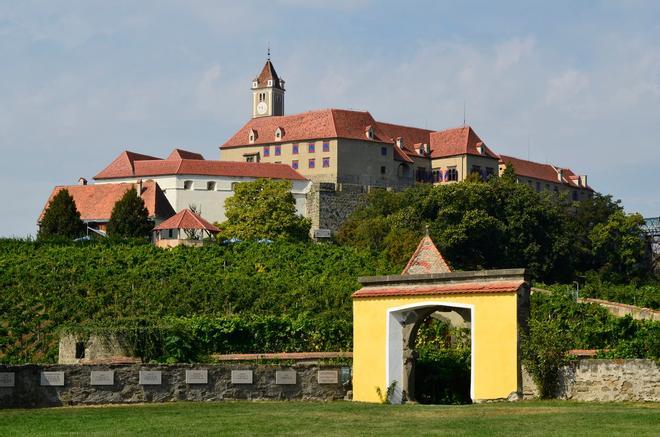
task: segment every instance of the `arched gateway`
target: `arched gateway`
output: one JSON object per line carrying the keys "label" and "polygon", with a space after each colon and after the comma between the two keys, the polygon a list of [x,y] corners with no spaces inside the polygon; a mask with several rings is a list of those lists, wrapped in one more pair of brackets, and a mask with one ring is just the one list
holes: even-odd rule
{"label": "arched gateway", "polygon": [[383,393],[394,383],[394,391],[391,400],[396,403],[414,398],[414,347],[417,330],[424,319],[435,312],[436,317],[463,320],[471,329],[471,378],[470,395],[473,401],[507,398],[513,394],[522,392],[519,332],[526,324],[529,307],[529,284],[524,269],[513,269],[452,272],[430,238],[426,236],[422,240],[402,274],[359,278],[362,288],[353,294],[354,352],[353,365],[353,399],[357,401],[379,402],[377,387]]}

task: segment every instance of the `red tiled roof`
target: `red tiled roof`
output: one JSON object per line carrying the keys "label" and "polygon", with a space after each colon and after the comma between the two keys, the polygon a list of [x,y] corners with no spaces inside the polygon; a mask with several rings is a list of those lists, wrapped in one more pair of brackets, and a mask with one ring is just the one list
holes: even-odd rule
{"label": "red tiled roof", "polygon": [[[132,152],[124,152],[107,167],[95,176],[94,179],[101,180],[108,179],[159,176],[168,175],[195,175],[241,177],[263,178],[297,180],[306,180],[303,176],[286,164],[237,162],[204,160],[201,155],[188,152],[174,150],[166,160],[150,157],[132,161],[128,158]],[[190,159],[185,156],[199,156],[196,158]]]}
{"label": "red tiled roof", "polygon": [[201,154],[187,151],[179,149],[174,149],[166,159],[169,160],[180,160],[185,159],[200,160],[204,160],[204,158]]}
{"label": "red tiled roof", "polygon": [[[554,183],[560,183],[576,188],[579,187],[578,178],[572,170],[568,169],[562,169],[562,178],[561,183],[558,176],[558,168],[550,164],[544,164],[503,155],[500,155],[500,163],[513,165],[514,170],[516,175],[526,177],[538,179]],[[581,187],[591,191],[591,187]]]}
{"label": "red tiled roof", "polygon": [[268,86],[268,80],[272,80],[272,87],[282,89],[280,85],[280,80],[277,74],[271,61],[267,60],[259,75],[256,79],[258,87],[264,87]]}
{"label": "red tiled roof", "polygon": [[451,271],[445,260],[429,236],[424,236],[401,274],[403,275],[414,274],[447,273]]}
{"label": "red tiled roof", "polygon": [[449,294],[470,294],[493,293],[508,293],[517,291],[519,287],[523,285],[524,281],[519,280],[517,281],[491,281],[479,282],[457,283],[449,283],[432,285],[414,286],[365,287],[352,294],[353,298],[381,297],[394,296],[446,295]]}
{"label": "red tiled roof", "polygon": [[207,230],[212,233],[216,233],[220,231],[217,227],[207,221],[200,216],[189,209],[184,209],[155,227],[154,230],[183,229],[198,229]]}
{"label": "red tiled roof", "polygon": [[[488,148],[470,126],[461,127],[430,133],[431,158],[439,158],[457,155],[467,154],[481,156],[486,156],[492,158],[497,159],[498,155]],[[479,153],[477,146],[481,144],[485,153]]]}
{"label": "red tiled roof", "polygon": [[[109,221],[115,203],[131,188],[138,188],[139,184],[125,183],[118,184],[106,184],[59,186],[54,188],[40,215],[39,220],[41,220],[45,211],[53,197],[62,189],[66,189],[73,198],[82,220],[87,221]],[[142,184],[142,191],[141,196],[149,213],[150,218],[166,219],[174,215],[174,211],[161,189],[154,181],[147,181]]]}

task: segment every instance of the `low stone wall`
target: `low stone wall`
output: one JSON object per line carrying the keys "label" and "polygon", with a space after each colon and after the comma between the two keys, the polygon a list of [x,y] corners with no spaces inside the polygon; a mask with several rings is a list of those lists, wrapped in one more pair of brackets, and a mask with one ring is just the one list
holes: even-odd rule
{"label": "low stone wall", "polygon": [[[660,401],[660,369],[654,360],[636,359],[584,359],[571,362],[561,369],[558,383],[555,393],[556,398],[583,401]],[[538,396],[537,388],[527,371],[523,368],[523,394],[525,399],[530,399]]]}
{"label": "low stone wall", "polygon": [[244,399],[249,400],[331,400],[344,399],[350,389],[350,367],[320,366],[313,364],[298,364],[291,366],[269,365],[196,365],[175,364],[175,365],[26,365],[15,366],[0,365],[0,407],[34,407],[89,404],[128,403],[181,401],[214,401]]}

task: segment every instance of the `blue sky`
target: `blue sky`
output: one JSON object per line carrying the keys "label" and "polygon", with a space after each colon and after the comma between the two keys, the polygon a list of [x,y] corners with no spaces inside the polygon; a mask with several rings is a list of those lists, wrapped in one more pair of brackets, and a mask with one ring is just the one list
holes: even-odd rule
{"label": "blue sky", "polygon": [[626,209],[648,216],[660,216],[660,2],[646,1],[361,1],[273,0],[265,2],[179,1],[0,1],[0,180],[5,194],[0,221],[0,236],[23,236],[35,233],[37,216],[54,184],[74,184],[80,175],[90,178],[125,149],[165,157],[174,146],[201,152],[208,159],[218,159],[218,146],[247,121],[250,113],[250,84],[265,60],[266,45],[271,44],[273,63],[287,83],[286,113],[333,107],[367,110],[378,120],[438,129],[454,127],[462,123],[464,101],[467,107],[467,119],[486,143],[497,152],[569,167],[588,176],[592,187],[621,199]]}

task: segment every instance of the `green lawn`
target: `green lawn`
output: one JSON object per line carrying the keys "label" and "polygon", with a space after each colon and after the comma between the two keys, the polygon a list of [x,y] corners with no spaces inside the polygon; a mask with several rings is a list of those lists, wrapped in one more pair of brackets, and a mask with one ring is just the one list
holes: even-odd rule
{"label": "green lawn", "polygon": [[55,435],[153,435],[157,436],[176,435],[262,435],[266,434],[293,435],[386,435],[413,436],[425,434],[458,436],[463,435],[596,435],[603,436],[624,435],[631,436],[658,435],[660,428],[660,404],[644,403],[581,403],[554,401],[544,402],[501,403],[457,406],[438,406],[408,405],[398,406],[336,402],[327,403],[311,402],[242,402],[154,404],[129,406],[73,407],[27,410],[0,410],[0,436]]}

